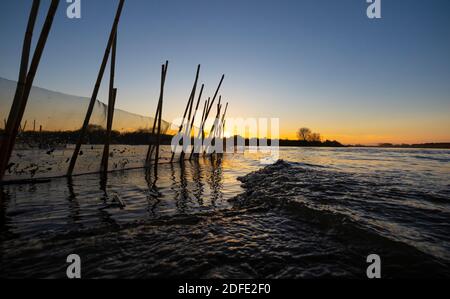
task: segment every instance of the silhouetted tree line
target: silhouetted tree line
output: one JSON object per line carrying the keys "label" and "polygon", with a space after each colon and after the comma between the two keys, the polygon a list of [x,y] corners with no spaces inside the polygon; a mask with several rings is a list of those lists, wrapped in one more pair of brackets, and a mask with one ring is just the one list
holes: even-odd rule
{"label": "silhouetted tree line", "polygon": [[[26,131],[19,134],[17,142],[23,144],[27,144],[31,147],[42,146],[46,147],[51,146],[60,146],[68,144],[75,144],[79,137],[79,131],[44,131],[40,132]],[[141,130],[133,132],[127,132],[111,131],[111,144],[138,145],[146,145],[156,141],[156,136],[153,136],[149,130]],[[280,146],[294,146],[339,147],[343,147],[343,145],[337,141],[321,141],[320,134],[313,133],[309,130],[302,130],[302,139],[296,140],[288,140],[282,139],[277,141]],[[103,127],[96,125],[89,125],[88,132],[83,140],[83,144],[99,145],[105,143],[106,137],[106,131]],[[234,144],[238,144],[238,139],[242,139],[246,146],[253,144],[262,145],[272,145],[271,139],[260,139],[256,138],[250,139],[244,139],[239,136],[233,136]],[[170,145],[172,140],[173,135],[167,135],[163,134],[160,139],[162,145]],[[191,145],[195,141],[191,139]]]}
{"label": "silhouetted tree line", "polygon": [[[79,135],[79,131],[47,131],[39,132],[28,131],[21,132],[17,138],[18,143],[26,144],[33,148],[39,145],[46,147],[70,144],[75,144]],[[279,146],[302,147],[345,147],[340,142],[328,140],[322,141],[320,135],[312,133],[311,130],[304,128],[298,131],[299,140],[291,140],[283,139],[279,140]],[[111,144],[138,145],[147,145],[156,140],[156,136],[154,136],[147,130],[140,130],[135,132],[126,132],[112,131],[111,140]],[[413,144],[401,144],[383,143],[376,146],[354,145],[350,145],[347,147],[374,147],[397,148],[425,148],[450,149],[450,143],[435,143]],[[88,144],[97,145],[104,144],[106,137],[106,132],[102,127],[90,124],[89,129],[83,144]],[[255,144],[262,145],[272,145],[271,139],[255,139],[244,139],[245,145]],[[174,136],[162,134],[161,139],[161,145],[170,145],[173,137]],[[236,145],[239,138],[243,138],[239,136],[233,136],[234,142]],[[2,140],[4,129],[0,129],[0,142]]]}
{"label": "silhouetted tree line", "polygon": [[[31,147],[42,146],[59,146],[69,144],[75,144],[79,138],[80,130],[75,131],[50,131],[34,132],[32,131],[22,132],[17,138],[18,143],[27,144]],[[146,130],[142,130],[134,132],[127,132],[111,131],[111,144],[140,145],[147,145],[151,142],[155,141],[156,137]],[[83,141],[84,144],[99,145],[105,143],[106,137],[106,130],[100,126],[94,125],[89,125],[88,131]],[[171,142],[172,136],[163,134],[161,137],[161,144],[170,144]]]}

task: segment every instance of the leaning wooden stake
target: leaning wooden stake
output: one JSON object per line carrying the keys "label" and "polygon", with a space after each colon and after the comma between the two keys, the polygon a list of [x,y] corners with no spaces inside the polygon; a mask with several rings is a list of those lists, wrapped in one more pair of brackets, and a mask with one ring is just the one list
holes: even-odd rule
{"label": "leaning wooden stake", "polygon": [[32,35],[39,5],[39,1],[34,1],[32,10],[30,16],[23,48],[21,67],[16,93],[5,130],[5,137],[0,147],[0,151],[3,155],[0,155],[0,181],[2,181],[3,177],[14,147],[16,137],[18,133],[18,129],[23,117],[34,80],[53,22],[59,4],[59,0],[52,0],[40,35],[35,49],[29,70],[28,65],[31,43]]}
{"label": "leaning wooden stake", "polygon": [[217,105],[217,111],[214,123],[213,123],[212,127],[208,136],[208,139],[211,139],[211,144],[212,144],[214,140],[214,144],[215,142],[214,138],[215,139],[217,128],[219,127],[220,117],[222,106],[220,102],[221,102],[221,99],[220,99],[218,104]]}
{"label": "leaning wooden stake", "polygon": [[114,88],[115,72],[116,57],[117,37],[117,31],[116,33],[112,47],[110,66],[111,66],[110,73],[109,97],[108,104],[107,128],[104,148],[101,165],[101,171],[104,173],[108,172],[109,154],[110,154],[109,149],[110,149],[111,135],[114,114],[115,104],[117,93],[117,89]]}
{"label": "leaning wooden stake", "polygon": [[111,98],[109,101],[108,111],[107,124],[107,129],[104,148],[103,153],[101,165],[101,172],[106,173],[108,172],[108,167],[110,151],[111,135],[113,121],[114,113],[114,108],[117,96],[117,90],[118,89],[114,88],[111,93],[112,93]]}
{"label": "leaning wooden stake", "polygon": [[[199,131],[197,137],[197,139],[203,140],[201,139],[203,135],[202,131],[202,126],[205,115],[209,104],[210,98],[208,98],[207,102],[206,100],[204,106],[200,123]],[[195,145],[195,139],[194,141],[194,146],[192,152],[191,152],[189,160],[192,160],[193,156],[198,154],[197,151],[201,151]]]}
{"label": "leaning wooden stake", "polygon": [[119,6],[118,6],[114,22],[111,31],[105,52],[103,58],[99,73],[97,79],[90,102],[85,118],[83,125],[81,129],[75,149],[72,156],[67,174],[70,177],[73,173],[80,150],[85,136],[87,132],[89,123],[95,104],[100,87],[111,50],[114,39],[116,35],[118,25],[122,11],[125,0],[120,0]]}
{"label": "leaning wooden stake", "polygon": [[26,130],[26,129],[28,121],[26,120],[24,124],[24,125],[21,130],[23,134]]}
{"label": "leaning wooden stake", "polygon": [[[162,115],[162,108],[163,102],[162,93],[160,93],[160,98],[159,96],[158,102],[157,109],[155,114],[153,126],[152,128],[150,144],[148,149],[145,163],[145,167],[149,167],[151,163],[151,158],[156,147],[156,140],[155,136],[157,132],[157,129],[156,129],[160,115]],[[168,67],[168,61],[166,61],[166,64],[162,66],[163,70],[162,69],[161,82],[161,89],[165,83],[166,75],[166,71]]]}
{"label": "leaning wooden stake", "polygon": [[164,91],[168,65],[168,61],[166,61],[166,64],[162,66],[161,90],[160,95],[160,105],[158,122],[157,139],[156,149],[155,156],[154,171],[155,181],[159,173],[158,172],[159,152],[161,137],[162,114],[163,106]]}
{"label": "leaning wooden stake", "polygon": [[225,77],[225,75],[223,75],[217,88],[213,98],[208,107],[206,111],[204,119],[201,126],[202,138],[202,143],[205,138],[204,129],[205,129],[204,127],[209,116],[210,112],[212,108],[216,98],[220,90],[220,89]]}
{"label": "leaning wooden stake", "polygon": [[220,89],[225,77],[225,75],[223,75],[221,79],[217,89],[215,93],[206,115],[208,116],[213,106],[217,96],[220,90]]}
{"label": "leaning wooden stake", "polygon": [[227,101],[223,116],[222,117],[221,124],[220,122],[221,127],[219,133],[219,138],[222,138],[222,133],[224,132],[225,126],[225,120],[228,108],[228,103]]}
{"label": "leaning wooden stake", "polygon": [[[190,140],[192,129],[193,122],[192,118],[195,117],[192,113],[193,110],[195,93],[194,93],[190,104],[188,117],[186,123],[185,133],[189,138]],[[184,161],[185,157],[185,150],[186,148],[184,143],[184,139],[183,138],[183,143],[182,150],[180,156],[180,162]],[[202,85],[200,96],[197,102],[196,107],[195,114],[198,108],[200,101],[201,96],[203,92],[204,85]]]}
{"label": "leaning wooden stake", "polygon": [[[18,125],[20,128],[21,118],[18,122],[19,116],[19,108],[21,104],[23,92],[25,87],[26,79],[28,71],[32,39],[34,29],[40,4],[40,0],[34,0],[30,13],[26,30],[23,44],[21,61],[18,80],[13,101],[7,121],[4,118],[4,135],[0,141],[0,152],[5,154],[0,156],[0,182],[5,172],[5,168],[9,162],[15,141],[15,136],[13,139],[14,132],[14,128]],[[19,128],[17,128],[18,132]]]}
{"label": "leaning wooden stake", "polygon": [[[40,0],[34,0],[30,14],[23,44],[21,61],[19,73],[19,76],[13,101],[8,118],[8,123],[5,119],[5,128],[6,132],[12,129],[19,117],[19,108],[21,103],[21,99],[25,86],[26,79],[29,65],[29,61],[33,34],[34,29],[40,4]],[[9,123],[9,130],[7,129]],[[21,119],[18,124],[20,125]]]}
{"label": "leaning wooden stake", "polygon": [[[204,84],[202,84],[201,88],[197,102],[194,114],[192,118],[192,120],[190,120],[190,125],[189,129],[186,134],[188,135],[190,140],[191,139],[192,129],[193,131],[194,124],[196,117],[203,92],[204,88]],[[180,162],[184,160],[185,154],[185,152],[183,151],[180,156]],[[193,150],[192,151],[193,153]]]}
{"label": "leaning wooden stake", "polygon": [[[182,131],[184,127],[184,123],[188,115],[188,111],[190,115],[191,114],[192,110],[192,107],[195,96],[196,91],[198,82],[201,65],[198,65],[196,76],[193,88],[190,95],[186,108],[184,113],[182,122],[179,128],[178,134],[180,134]],[[175,150],[174,152],[173,150],[171,158],[171,162],[173,162],[175,154]],[[190,116],[189,114],[189,118],[190,118]]]}

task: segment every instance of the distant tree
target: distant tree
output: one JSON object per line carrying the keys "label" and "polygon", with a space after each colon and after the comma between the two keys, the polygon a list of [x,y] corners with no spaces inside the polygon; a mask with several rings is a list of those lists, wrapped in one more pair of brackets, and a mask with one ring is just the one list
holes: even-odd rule
{"label": "distant tree", "polygon": [[312,131],[308,128],[300,128],[297,133],[297,136],[300,141],[308,141],[310,134],[311,136]]}
{"label": "distant tree", "polygon": [[318,133],[310,133],[308,139],[308,141],[313,142],[321,142],[322,140],[321,135]]}

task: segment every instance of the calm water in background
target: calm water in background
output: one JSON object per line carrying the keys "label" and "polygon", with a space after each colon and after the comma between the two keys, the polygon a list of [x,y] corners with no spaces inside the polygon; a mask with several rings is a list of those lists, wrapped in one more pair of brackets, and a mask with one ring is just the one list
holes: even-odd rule
{"label": "calm water in background", "polygon": [[[164,277],[251,278],[365,277],[367,255],[378,252],[382,257],[385,277],[450,277],[450,150],[441,150],[354,148],[281,148],[280,156],[285,162],[244,178],[244,186],[237,179],[264,167],[260,162],[263,154],[226,155],[220,160],[201,159],[198,163],[185,162],[184,168],[177,164],[161,164],[157,183],[141,169],[110,173],[107,183],[97,175],[78,176],[69,181],[63,178],[42,184],[11,185],[3,187],[0,211],[0,277],[65,277],[66,256],[75,252],[82,257],[83,277],[142,277],[147,278]],[[140,158],[139,149],[127,150]]]}

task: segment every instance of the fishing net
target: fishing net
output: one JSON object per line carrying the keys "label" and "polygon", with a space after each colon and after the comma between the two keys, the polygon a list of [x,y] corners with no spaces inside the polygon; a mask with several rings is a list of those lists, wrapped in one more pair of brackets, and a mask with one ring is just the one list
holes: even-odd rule
{"label": "fishing net", "polygon": [[[65,175],[87,111],[90,99],[56,92],[33,86],[28,102],[16,142],[4,180],[6,181],[39,178],[57,177]],[[110,171],[125,169],[143,167],[148,146],[153,139],[152,134],[154,118],[137,115],[115,108],[111,137],[111,143],[108,167]],[[99,172],[106,135],[108,106],[98,99],[95,104],[86,135],[73,174],[81,174]],[[16,82],[0,78],[0,103],[1,135],[3,133],[16,89]],[[161,134],[167,134],[172,133],[172,128],[170,123],[162,121],[161,128]],[[162,147],[161,154],[163,160],[170,156],[170,147]],[[161,140],[163,144],[170,144],[169,135],[163,135]]]}

